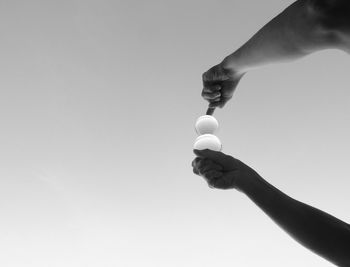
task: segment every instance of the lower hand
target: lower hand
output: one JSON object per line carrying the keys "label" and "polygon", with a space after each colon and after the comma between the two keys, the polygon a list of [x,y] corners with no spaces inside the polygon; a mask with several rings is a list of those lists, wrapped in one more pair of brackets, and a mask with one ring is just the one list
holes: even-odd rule
{"label": "lower hand", "polygon": [[193,150],[197,157],[192,161],[193,172],[198,175],[202,176],[207,182],[210,187],[215,188],[222,189],[226,189],[237,188],[237,183],[239,179],[246,179],[258,175],[255,171],[245,164],[237,159],[223,153],[206,149],[207,150]]}

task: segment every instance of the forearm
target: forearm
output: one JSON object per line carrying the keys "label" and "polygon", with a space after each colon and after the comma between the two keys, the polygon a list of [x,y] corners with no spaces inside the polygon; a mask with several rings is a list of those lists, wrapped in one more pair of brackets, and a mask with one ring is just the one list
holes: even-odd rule
{"label": "forearm", "polygon": [[266,64],[294,60],[302,57],[318,50],[338,47],[337,39],[334,34],[323,26],[324,14],[313,8],[309,0],[299,0],[290,6],[267,24],[252,37],[252,38],[236,51],[224,59],[223,66],[234,70],[243,73],[249,70]]}
{"label": "forearm", "polygon": [[258,175],[246,177],[238,180],[236,185],[237,189],[245,194],[273,220],[282,228],[301,244],[319,255],[340,266],[350,266],[350,232],[349,225],[326,213],[291,198],[268,183]]}

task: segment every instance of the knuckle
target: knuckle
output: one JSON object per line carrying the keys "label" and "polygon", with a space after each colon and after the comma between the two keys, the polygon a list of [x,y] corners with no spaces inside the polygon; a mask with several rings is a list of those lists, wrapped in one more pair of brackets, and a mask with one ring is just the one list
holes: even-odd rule
{"label": "knuckle", "polygon": [[208,72],[204,72],[202,75],[202,79],[203,81],[207,81],[208,77],[206,76],[208,76]]}
{"label": "knuckle", "polygon": [[203,163],[199,162],[196,164],[196,168],[201,172],[201,171],[203,167]]}
{"label": "knuckle", "polygon": [[208,181],[208,184],[209,188],[213,189],[217,188],[215,186],[215,182],[213,181]]}

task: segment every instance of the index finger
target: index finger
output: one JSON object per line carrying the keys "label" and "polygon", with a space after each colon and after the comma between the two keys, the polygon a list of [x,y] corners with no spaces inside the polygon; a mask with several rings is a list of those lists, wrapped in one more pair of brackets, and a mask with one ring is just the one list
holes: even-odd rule
{"label": "index finger", "polygon": [[215,111],[215,107],[211,107],[209,106],[207,110],[206,115],[213,115],[214,111]]}
{"label": "index finger", "polygon": [[202,81],[205,82],[212,81],[212,74],[211,76],[209,71],[207,71],[203,73],[202,76]]}

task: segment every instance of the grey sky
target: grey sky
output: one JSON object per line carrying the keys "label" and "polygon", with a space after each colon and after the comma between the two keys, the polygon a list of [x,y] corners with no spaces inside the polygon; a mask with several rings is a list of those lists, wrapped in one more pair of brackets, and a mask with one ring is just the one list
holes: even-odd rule
{"label": "grey sky", "polygon": [[[206,111],[206,103],[201,98],[201,74],[244,43],[256,31],[293,1],[227,1],[95,1],[14,1],[0,1],[0,74],[0,161],[0,250],[0,265],[6,267],[89,266],[181,266],[185,267],[234,266],[331,266],[325,261],[312,254],[292,240],[244,196],[236,191],[210,190],[202,179],[191,173],[192,147],[195,138],[194,121]],[[346,221],[350,221],[349,207],[342,204],[348,196],[349,180],[348,158],[350,129],[350,113],[348,83],[350,58],[340,51],[324,51],[294,63],[273,65],[248,73],[241,82],[233,100],[222,110],[217,110],[215,115],[220,124],[219,136],[223,144],[223,152],[231,154],[255,168],[265,179],[293,197],[322,209]]]}

